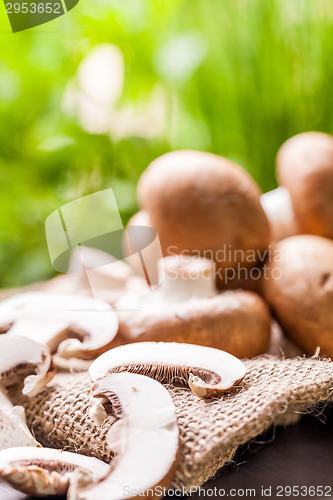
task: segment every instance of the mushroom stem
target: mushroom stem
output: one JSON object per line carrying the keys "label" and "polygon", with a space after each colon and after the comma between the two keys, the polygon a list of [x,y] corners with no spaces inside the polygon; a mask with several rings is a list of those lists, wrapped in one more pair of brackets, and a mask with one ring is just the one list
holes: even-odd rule
{"label": "mushroom stem", "polygon": [[187,255],[174,255],[162,259],[159,263],[160,274],[164,273],[164,279],[160,276],[160,285],[144,296],[139,297],[130,292],[124,295],[117,305],[120,326],[118,336],[125,343],[148,341],[183,342],[222,349],[240,358],[253,357],[267,351],[270,333],[270,314],[267,306],[257,294],[238,290],[218,294],[214,279],[215,265],[210,259]]}
{"label": "mushroom stem", "polygon": [[260,199],[263,208],[270,223],[273,239],[278,241],[290,236],[297,234],[297,226],[291,200],[290,195],[287,189],[281,186],[273,190],[263,194]]}
{"label": "mushroom stem", "polygon": [[214,273],[215,271],[215,266],[213,262],[207,259],[189,256],[177,256],[166,257],[158,262],[159,277],[161,298],[173,302],[179,302],[188,300],[194,297],[198,298],[214,296],[217,292]]}
{"label": "mushroom stem", "polygon": [[215,283],[215,266],[213,262],[205,258],[186,255],[173,255],[158,260],[158,278],[159,286],[151,290],[148,294],[141,296],[134,295],[130,293],[122,297],[117,305],[122,319],[124,309],[126,314],[126,308],[143,309],[148,309],[152,307],[162,309],[169,305],[173,305],[196,298],[204,298],[217,295],[217,291]]}
{"label": "mushroom stem", "polygon": [[167,487],[171,481],[175,467],[178,449],[179,434],[175,409],[170,395],[164,387],[154,380],[143,376],[129,373],[108,375],[97,381],[93,388],[93,398],[101,399],[102,405],[107,402],[116,407],[114,413],[118,418],[111,427],[107,435],[107,443],[116,455],[109,474],[105,479],[84,488],[76,488],[72,495],[69,491],[69,500],[95,500],[99,498],[105,498],[106,492],[108,500],[118,500],[122,498],[142,497],[149,489],[151,499],[157,496],[151,494],[157,486]]}

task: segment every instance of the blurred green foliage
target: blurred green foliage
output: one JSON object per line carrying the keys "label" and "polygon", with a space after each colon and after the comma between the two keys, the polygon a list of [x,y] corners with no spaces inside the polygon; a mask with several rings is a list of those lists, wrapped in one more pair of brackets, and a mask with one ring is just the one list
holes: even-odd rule
{"label": "blurred green foliage", "polygon": [[[333,131],[333,0],[127,0],[82,0],[71,12],[45,25],[13,35],[1,3],[0,112],[0,271],[1,287],[15,286],[50,277],[53,273],[46,246],[44,224],[46,217],[63,204],[83,195],[108,187],[114,187],[124,224],[136,209],[135,184],[141,172],[153,158],[172,149],[181,148],[201,149],[224,155],[240,163],[252,174],[264,191],[275,187],[274,157],[281,143],[293,134],[308,130]],[[78,65],[94,46],[101,43],[112,43],[119,47],[125,61],[125,84],[116,107],[144,103],[158,83],[167,99],[167,113],[164,130],[155,137],[144,138],[133,135],[116,139],[108,134],[91,134],[83,130],[78,119],[63,112],[63,95],[69,80],[75,78]]]}

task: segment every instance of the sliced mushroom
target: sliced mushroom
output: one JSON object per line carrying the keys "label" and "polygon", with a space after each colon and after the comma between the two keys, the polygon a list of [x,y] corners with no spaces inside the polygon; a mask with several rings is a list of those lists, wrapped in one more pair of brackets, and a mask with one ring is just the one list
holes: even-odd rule
{"label": "sliced mushroom", "polygon": [[4,335],[0,335],[0,385],[7,387],[23,382],[22,394],[30,397],[34,396],[53,378],[55,371],[51,355],[47,348],[27,338]]}
{"label": "sliced mushroom", "polygon": [[109,373],[130,372],[139,373],[158,380],[164,383],[175,383],[188,385],[197,396],[203,398],[214,396],[219,396],[228,391],[244,378],[246,371],[244,363],[228,353],[220,350],[196,345],[175,343],[157,342],[144,342],[117,347],[107,352],[94,361],[88,370],[93,382]]}
{"label": "sliced mushroom", "polygon": [[32,435],[27,427],[24,408],[20,406],[13,406],[4,387],[9,387],[18,384],[23,385],[22,393],[30,397],[35,395],[51,380],[55,373],[51,355],[47,348],[29,339],[21,337],[13,337],[5,335],[0,335],[0,342],[0,449],[23,445],[30,446],[41,446]]}
{"label": "sliced mushroom", "polygon": [[109,348],[118,330],[118,319],[110,305],[102,301],[78,295],[68,294],[60,294],[44,292],[31,292],[14,296],[0,303],[0,327],[8,324],[8,334],[27,337],[48,346],[52,353],[57,351],[62,357],[67,358],[75,357],[83,359],[92,359]]}
{"label": "sliced mushroom", "polygon": [[112,406],[113,413],[117,419],[112,425],[107,435],[107,443],[116,455],[111,467],[110,475],[96,484],[89,485],[85,488],[75,488],[75,492],[69,492],[69,500],[94,500],[102,498],[113,500],[143,496],[147,490],[159,486],[167,488],[171,481],[175,469],[178,449],[179,433],[175,408],[171,397],[167,390],[159,383],[147,377],[129,373],[109,375],[97,381],[93,388],[93,398],[101,400],[101,404]]}
{"label": "sliced mushroom", "polygon": [[0,450],[17,446],[41,446],[33,436],[27,426],[24,407],[20,406],[13,406],[9,398],[5,389],[0,386]]}
{"label": "sliced mushroom", "polygon": [[270,314],[267,306],[259,296],[253,293],[241,290],[218,293],[215,285],[214,266],[212,261],[198,257],[182,256],[175,255],[167,257],[159,261],[160,280],[161,284],[148,294],[139,297],[132,293],[127,293],[117,305],[120,324],[119,333],[126,343],[142,341],[153,341],[184,342],[222,349],[240,358],[253,357],[265,352],[269,344],[270,332]]}
{"label": "sliced mushroom", "polygon": [[64,495],[67,491],[74,473],[79,469],[84,470],[91,481],[96,481],[108,474],[111,467],[98,459],[56,449],[44,448],[16,447],[0,451],[0,478],[8,483],[16,489],[26,494],[35,496],[58,495]]}
{"label": "sliced mushroom", "polygon": [[105,301],[112,304],[124,293],[128,280],[132,277],[133,271],[131,267],[121,260],[104,251],[95,248],[87,247],[81,245],[72,251],[68,269],[68,273],[65,278],[72,276],[81,277],[77,281],[77,287],[76,292],[80,294],[82,289],[87,296],[93,294],[94,297]]}

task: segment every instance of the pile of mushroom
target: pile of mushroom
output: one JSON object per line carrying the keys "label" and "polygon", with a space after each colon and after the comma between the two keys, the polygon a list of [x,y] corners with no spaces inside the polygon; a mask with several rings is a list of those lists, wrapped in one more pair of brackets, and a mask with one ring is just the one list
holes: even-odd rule
{"label": "pile of mushroom", "polygon": [[[158,486],[166,489],[172,480],[178,457],[179,435],[176,411],[170,394],[158,380],[165,383],[177,382],[188,383],[198,397],[220,396],[234,387],[246,374],[245,365],[232,355],[215,349],[187,344],[141,343],[113,349],[101,356],[91,365],[90,374],[94,384],[91,391],[91,416],[98,425],[103,425],[110,413],[115,420],[107,433],[107,443],[115,455],[110,467],[99,460],[72,453],[46,448],[31,450],[25,447],[9,448],[0,452],[0,477],[18,490],[31,495],[57,495],[67,493],[68,500],[94,500],[102,497],[108,490],[108,500],[115,500],[140,496]],[[29,390],[34,392],[42,385],[37,357],[30,360],[35,369],[37,379]],[[14,337],[4,337],[8,343],[14,344]],[[23,338],[22,344],[28,345],[31,341]],[[134,373],[143,370],[145,375]]]}
{"label": "pile of mushroom", "polygon": [[305,353],[313,355],[318,348],[321,354],[333,357],[333,333],[331,312],[333,308],[333,291],[331,277],[333,273],[333,245],[331,240],[333,236],[333,135],[316,132],[307,132],[295,136],[287,140],[278,151],[276,164],[277,176],[280,186],[275,190],[261,196],[262,204],[270,221],[274,239],[280,242],[274,246],[266,263],[268,272],[266,278],[261,280],[262,293],[287,336],[293,340]]}
{"label": "pile of mushroom", "polygon": [[[271,326],[270,308],[285,334],[310,356],[320,347],[321,354],[333,357],[333,240],[333,175],[333,136],[312,132],[292,137],[280,148],[277,158],[277,175],[280,185],[276,190],[262,195],[256,184],[244,170],[225,158],[195,151],[178,151],[164,155],[150,164],[139,180],[137,194],[141,210],[129,221],[123,242],[125,263],[97,250],[82,247],[73,252],[70,271],[77,271],[84,253],[84,264],[76,280],[68,281],[64,275],[46,284],[43,291],[19,294],[0,303],[0,449],[0,477],[24,493],[35,495],[67,494],[69,500],[95,500],[107,495],[110,500],[140,496],[149,489],[170,484],[177,464],[179,439],[176,411],[166,385],[179,384],[190,388],[197,398],[219,397],[236,388],[247,372],[241,358],[249,358],[268,351]],[[76,358],[92,362],[89,371],[92,382],[90,416],[97,426],[110,425],[106,442],[116,456],[110,466],[90,457],[40,447],[26,425],[23,407],[13,406],[9,396],[10,391],[20,391],[29,398],[35,395],[54,377],[53,352],[65,359]]]}
{"label": "pile of mushroom", "polygon": [[98,413],[104,416],[98,420],[99,425],[108,417],[103,405],[110,406],[116,419],[107,434],[107,443],[116,455],[110,466],[94,458],[47,448],[31,450],[25,447],[7,449],[0,452],[0,477],[18,490],[31,495],[66,495],[69,500],[93,500],[104,497],[108,491],[108,500],[116,500],[141,496],[147,490],[158,486],[169,487],[177,463],[179,435],[176,412],[169,392],[158,382],[142,375],[130,373],[108,375],[98,380],[94,385],[92,391],[92,399],[96,401],[94,405],[101,408]]}

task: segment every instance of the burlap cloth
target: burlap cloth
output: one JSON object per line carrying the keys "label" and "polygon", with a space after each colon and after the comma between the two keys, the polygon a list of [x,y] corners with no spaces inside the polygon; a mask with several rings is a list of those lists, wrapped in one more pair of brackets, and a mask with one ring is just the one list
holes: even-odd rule
{"label": "burlap cloth", "polygon": [[[182,487],[199,486],[213,476],[225,464],[231,460],[238,446],[254,438],[273,424],[293,422],[300,412],[314,410],[318,403],[327,401],[332,396],[333,384],[333,362],[312,358],[280,360],[274,357],[264,356],[246,362],[248,374],[237,389],[220,399],[208,400],[199,400],[188,388],[168,386],[177,410],[180,432],[180,459],[173,483],[173,487]],[[37,396],[31,399],[20,399],[15,402],[25,405],[28,424],[39,441],[44,445],[73,451],[93,456],[109,462],[112,458],[112,453],[106,446],[105,436],[113,420],[110,416],[101,427],[97,427],[88,416],[90,382],[87,373],[59,373],[47,388]]]}

